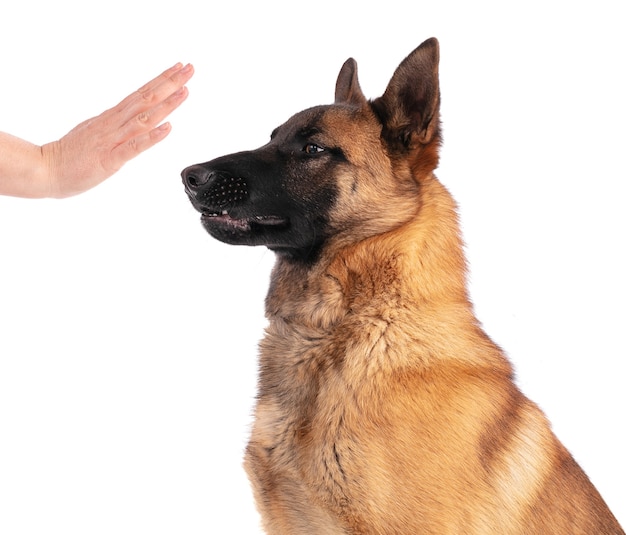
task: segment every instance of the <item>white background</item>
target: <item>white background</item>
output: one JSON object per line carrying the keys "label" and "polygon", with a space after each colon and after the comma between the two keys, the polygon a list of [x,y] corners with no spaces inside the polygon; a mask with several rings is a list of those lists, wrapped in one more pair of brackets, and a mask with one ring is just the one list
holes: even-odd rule
{"label": "white background", "polygon": [[445,143],[438,175],[458,199],[471,269],[471,293],[487,332],[511,355],[523,390],[547,412],[557,433],[591,477],[620,521],[626,525],[625,320],[625,72],[626,36],[620,2],[377,2],[272,2],[125,2],[20,1],[4,6],[0,18],[0,129],[39,144],[56,139],[81,121],[106,109],[176,61],[195,64],[189,100],[171,116],[173,131],[165,142],[126,165],[117,175],[85,195],[61,201],[0,198],[0,534],[154,534],[259,533],[256,513],[241,463],[255,391],[256,344],[263,330],[263,301],[273,257],[265,249],[227,247],[208,238],[184,194],[179,173],[187,165],[264,144],[273,128],[304,107],[332,102],[336,75],[346,57],[358,59],[362,89],[370,98],[380,95],[397,64],[426,37],[437,36],[441,44],[441,85]]}

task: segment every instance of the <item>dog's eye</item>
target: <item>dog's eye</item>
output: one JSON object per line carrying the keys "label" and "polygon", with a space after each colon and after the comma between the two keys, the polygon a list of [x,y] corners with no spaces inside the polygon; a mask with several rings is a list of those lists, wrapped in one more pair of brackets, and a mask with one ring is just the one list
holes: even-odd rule
{"label": "dog's eye", "polygon": [[308,143],[303,146],[303,151],[308,154],[318,154],[325,151],[326,150],[322,147],[313,143]]}

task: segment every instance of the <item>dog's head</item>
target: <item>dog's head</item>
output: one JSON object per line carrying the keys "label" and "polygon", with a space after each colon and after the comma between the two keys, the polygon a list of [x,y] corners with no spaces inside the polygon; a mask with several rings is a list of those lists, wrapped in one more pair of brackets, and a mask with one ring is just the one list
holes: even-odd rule
{"label": "dog's head", "polygon": [[437,167],[440,138],[438,68],[439,49],[435,38],[424,42],[399,65],[382,97],[369,102],[364,96],[358,83],[356,63],[352,58],[345,62],[337,79],[334,104],[314,107],[298,113],[273,131],[269,142],[256,150],[236,153],[186,168],[182,173],[185,189],[194,207],[200,212],[203,225],[213,237],[230,244],[264,245],[282,255],[298,261],[314,261],[329,243],[347,244],[393,229],[414,217],[417,211],[420,179],[429,175]]}

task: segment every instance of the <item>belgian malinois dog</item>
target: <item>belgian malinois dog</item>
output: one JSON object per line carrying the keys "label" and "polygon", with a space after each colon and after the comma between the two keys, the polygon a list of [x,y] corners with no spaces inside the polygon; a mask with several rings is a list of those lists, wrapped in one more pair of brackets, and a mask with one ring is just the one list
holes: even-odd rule
{"label": "belgian malinois dog", "polygon": [[623,530],[585,474],[552,432],[545,415],[515,385],[511,366],[501,349],[481,329],[466,291],[466,268],[455,203],[434,175],[441,138],[439,111],[438,42],[430,38],[400,63],[382,97],[367,101],[360,88],[355,60],[347,59],[337,78],[334,104],[305,109],[274,130],[267,145],[189,167],[182,172],[186,191],[208,233],[228,244],[264,245],[277,254],[266,302],[268,325],[260,347],[260,376],[255,421],[244,461],[267,534],[285,535],[381,534],[573,535],[624,534]]}

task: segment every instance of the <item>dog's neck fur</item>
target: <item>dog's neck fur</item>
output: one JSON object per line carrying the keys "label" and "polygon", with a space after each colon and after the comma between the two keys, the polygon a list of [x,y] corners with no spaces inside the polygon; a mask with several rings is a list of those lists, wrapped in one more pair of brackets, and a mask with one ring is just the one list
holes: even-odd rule
{"label": "dog's neck fur", "polygon": [[[469,328],[474,328],[476,323],[466,289],[466,265],[454,201],[447,191],[432,174],[421,182],[418,213],[417,217],[382,235],[336,250],[331,246],[322,254],[314,267],[303,268],[299,264],[280,258],[275,265],[266,302],[266,314],[270,323],[283,323],[315,331],[319,334],[328,333],[349,315],[362,314],[373,316],[389,309],[412,309],[414,314],[423,311],[450,315],[450,307],[457,309]],[[395,303],[377,303],[381,296],[394,295]]]}
{"label": "dog's neck fur", "polygon": [[[358,312],[359,303],[373,305],[372,299],[381,293],[378,288],[402,287],[402,294],[397,296],[399,301],[419,307],[430,307],[452,303],[471,308],[466,291],[466,266],[454,201],[437,179],[430,174],[420,185],[419,213],[416,218],[386,233],[337,250],[331,244],[321,255],[313,268],[279,257],[275,266],[266,303],[266,312],[269,320],[283,320],[300,323],[323,329],[330,328],[346,314]],[[367,281],[359,274],[367,273]]]}
{"label": "dog's neck fur", "polygon": [[[301,371],[349,366],[360,371],[363,386],[376,376],[382,381],[389,372],[427,373],[430,368],[443,365],[470,370],[497,370],[505,376],[512,376],[512,369],[501,351],[482,330],[474,314],[466,289],[466,267],[454,201],[435,177],[431,175],[421,181],[418,216],[398,228],[336,251],[325,250],[314,267],[306,269],[294,262],[279,258],[275,266],[266,300],[266,315],[269,321],[265,336],[260,345],[260,399],[266,395],[275,396],[277,387],[289,402],[305,411],[315,388],[305,378],[315,373]],[[474,341],[473,347],[455,343],[469,338]],[[410,351],[393,351],[394,347],[411,347]],[[343,347],[335,340],[349,340],[349,346]],[[292,351],[293,347],[306,348],[296,355]]]}

